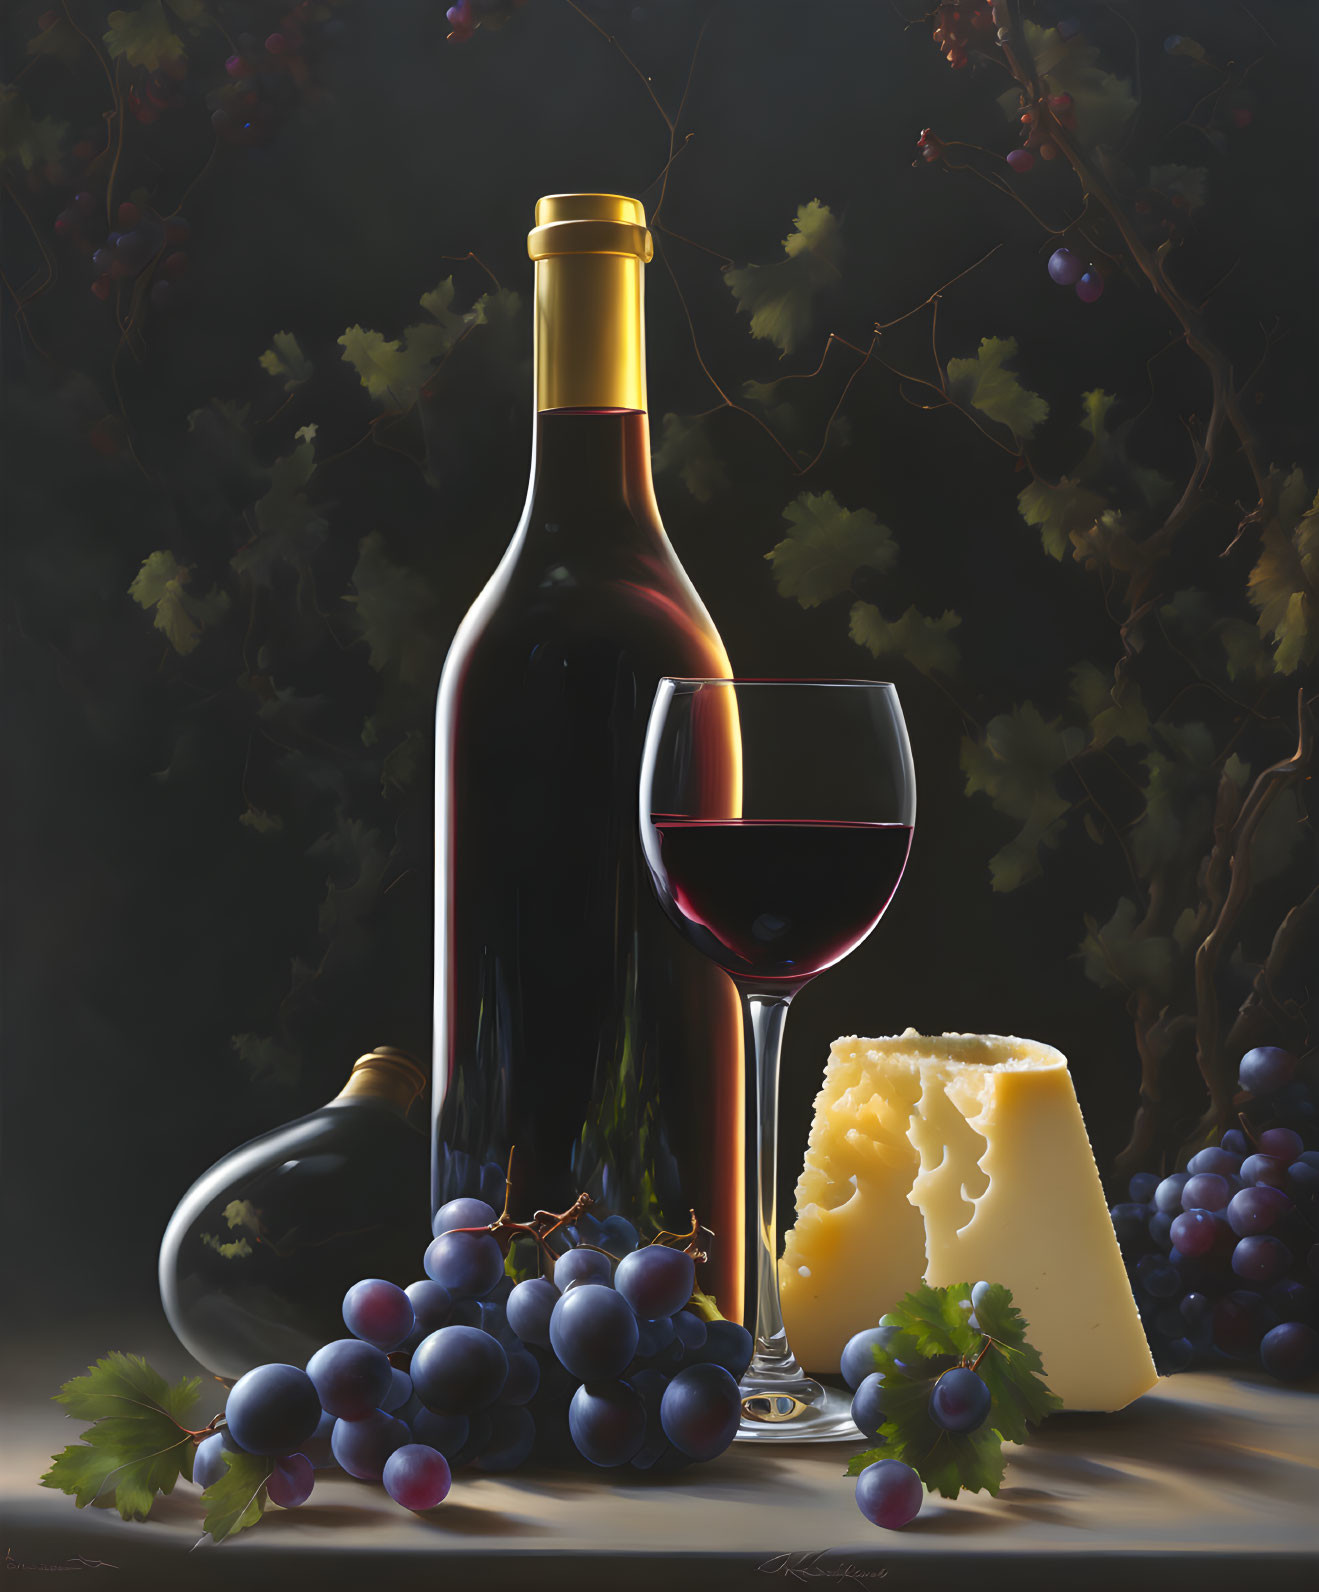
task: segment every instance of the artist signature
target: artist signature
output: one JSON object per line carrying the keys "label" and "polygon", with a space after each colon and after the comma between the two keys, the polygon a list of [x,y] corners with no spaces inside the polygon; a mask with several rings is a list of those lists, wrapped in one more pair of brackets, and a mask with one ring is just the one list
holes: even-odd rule
{"label": "artist signature", "polygon": [[888,1573],[886,1568],[864,1569],[848,1563],[823,1565],[819,1562],[825,1554],[833,1550],[824,1549],[813,1552],[783,1553],[774,1555],[756,1567],[762,1573],[785,1576],[801,1580],[823,1577],[850,1579],[859,1582],[869,1579],[886,1579]]}
{"label": "artist signature", "polygon": [[28,1562],[15,1558],[12,1548],[6,1548],[4,1567],[8,1570],[47,1572],[59,1572],[100,1568],[119,1569],[113,1564],[79,1555],[62,1562]]}

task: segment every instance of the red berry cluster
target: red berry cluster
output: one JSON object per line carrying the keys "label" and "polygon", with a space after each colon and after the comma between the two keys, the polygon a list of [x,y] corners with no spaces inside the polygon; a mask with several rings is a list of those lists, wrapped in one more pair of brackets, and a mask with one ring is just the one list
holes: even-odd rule
{"label": "red berry cluster", "polygon": [[986,42],[996,33],[997,21],[991,0],[950,0],[938,6],[932,37],[953,69],[962,69],[968,64],[971,50],[979,43]]}
{"label": "red berry cluster", "polygon": [[917,142],[917,148],[926,163],[935,163],[944,157],[944,142],[929,128],[923,128]]}
{"label": "red berry cluster", "polygon": [[224,62],[228,82],[208,96],[212,124],[218,136],[228,144],[251,147],[270,142],[279,120],[298,90],[306,86],[309,76],[308,56],[309,28],[314,26],[317,9],[312,0],[300,0],[279,19],[277,27],[262,40],[248,33],[238,36],[238,49]]}
{"label": "red berry cluster", "polygon": [[[154,308],[166,308],[175,297],[177,280],[187,271],[189,260],[183,246],[188,241],[190,228],[181,214],[161,218],[139,203],[129,200],[117,206],[116,225],[98,246],[92,246],[83,227],[75,238],[90,253],[93,275],[91,291],[100,301],[108,300],[116,282],[146,278],[150,283],[149,295]],[[75,210],[87,218],[101,208],[102,201],[89,191],[75,196]]]}
{"label": "red berry cluster", "polygon": [[464,42],[473,36],[478,26],[501,27],[522,4],[525,0],[457,0],[445,13],[450,27],[448,39],[455,42]]}

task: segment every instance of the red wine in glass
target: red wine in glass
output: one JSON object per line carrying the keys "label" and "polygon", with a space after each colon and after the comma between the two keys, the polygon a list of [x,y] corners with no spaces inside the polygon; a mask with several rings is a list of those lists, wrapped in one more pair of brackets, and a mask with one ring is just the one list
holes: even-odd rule
{"label": "red wine in glass", "polygon": [[875,927],[899,884],[910,850],[912,827],[908,824],[803,820],[664,818],[657,815],[651,820],[659,842],[656,885],[668,916],[690,942],[734,976],[794,983],[809,979],[849,954]]}

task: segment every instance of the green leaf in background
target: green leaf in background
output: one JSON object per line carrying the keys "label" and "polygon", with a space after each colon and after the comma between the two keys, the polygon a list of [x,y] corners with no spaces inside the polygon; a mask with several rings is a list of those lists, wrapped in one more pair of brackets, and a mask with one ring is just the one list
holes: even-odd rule
{"label": "green leaf in background", "polygon": [[899,656],[922,673],[940,672],[951,675],[960,661],[959,649],[949,633],[961,624],[960,616],[948,609],[938,618],[921,614],[910,606],[899,619],[892,621],[886,619],[874,604],[858,600],[851,609],[849,631],[853,641],[869,650],[874,657]]}
{"label": "green leaf in background", "polygon": [[1018,509],[1027,524],[1039,528],[1045,553],[1061,561],[1071,544],[1073,533],[1085,531],[1094,524],[1107,506],[1106,500],[1093,490],[1065,477],[1055,484],[1037,478],[1025,487],[1018,496]]}
{"label": "green leaf in background", "polygon": [[170,551],[155,551],[145,560],[129,588],[129,596],[145,610],[153,612],[153,622],[179,654],[186,655],[196,648],[206,628],[218,622],[228,610],[230,600],[225,592],[216,590],[204,597],[197,597],[186,590],[192,571],[179,564]]}
{"label": "green leaf in background", "polygon": [[282,379],[286,390],[291,391],[306,382],[314,372],[314,367],[304,354],[295,335],[289,332],[278,332],[273,338],[272,347],[260,356],[259,365],[271,375]]}
{"label": "green leaf in background", "polygon": [[1086,733],[1076,728],[1061,728],[1059,720],[1046,721],[1034,704],[1028,702],[989,721],[983,741],[963,740],[961,760],[967,794],[985,793],[998,811],[1022,824],[1018,834],[990,860],[991,884],[996,891],[1011,891],[1042,872],[1039,849],[1057,845],[1062,819],[1070,804],[1057,787],[1055,775],[1085,747]]}
{"label": "green leaf in background", "polygon": [[[381,333],[354,324],[338,339],[345,360],[353,367],[370,397],[402,411],[411,408],[444,359],[471,328],[488,323],[490,300],[504,295],[483,295],[466,313],[452,310],[455,290],[451,277],[420,297],[420,305],[430,319],[405,328],[401,339],[387,340]],[[507,295],[516,307],[516,295]]]}
{"label": "green leaf in background", "polygon": [[161,0],[147,0],[146,4],[133,11],[112,10],[107,17],[107,28],[103,36],[106,49],[112,59],[123,59],[128,65],[142,67],[154,73],[185,56],[184,43],[170,26]]}
{"label": "green leaf in background", "polygon": [[[1085,146],[1116,145],[1135,112],[1137,104],[1130,80],[1110,74],[1096,65],[1100,52],[1081,32],[1064,41],[1055,27],[1046,28],[1026,19],[1023,24],[1027,45],[1047,95],[1071,94],[1076,120],[1076,137]],[[1019,92],[1014,88],[998,98],[1001,109],[1015,122],[1020,112]]]}
{"label": "green leaf in background", "polygon": [[222,1455],[226,1473],[201,1493],[206,1512],[203,1524],[204,1531],[216,1543],[237,1532],[256,1524],[261,1518],[267,1503],[267,1483],[276,1463],[272,1458],[225,1450]]}
{"label": "green leaf in background", "polygon": [[728,478],[721,458],[711,446],[705,424],[700,419],[667,413],[663,418],[659,440],[653,451],[653,466],[657,473],[673,472],[677,474],[694,499],[703,503],[709,501],[714,494],[727,486]]}
{"label": "green leaf in background", "polygon": [[1209,837],[1217,775],[1213,767],[1214,738],[1205,725],[1197,722],[1180,725],[1159,725],[1160,745],[1153,746],[1145,757],[1145,809],[1129,830],[1129,844],[1141,877],[1148,877],[1160,864],[1194,861]]}
{"label": "green leaf in background", "polygon": [[842,507],[831,492],[798,495],[783,511],[792,531],[765,556],[772,566],[780,595],[796,598],[803,608],[811,608],[848,590],[854,573],[862,567],[883,572],[893,567],[899,552],[888,527],[878,522],[869,509],[852,510]]}
{"label": "green leaf in background", "polygon": [[1115,684],[1113,677],[1092,662],[1082,662],[1072,670],[1073,698],[1091,725],[1093,746],[1102,747],[1114,741],[1123,741],[1130,745],[1144,745],[1149,742],[1150,722],[1139,685],[1125,676],[1120,684]]}
{"label": "green leaf in background", "polygon": [[310,440],[299,443],[291,453],[275,461],[271,469],[269,489],[252,508],[258,535],[235,555],[230,563],[236,571],[269,585],[275,564],[282,561],[299,572],[306,572],[326,533],[328,523],[308,502],[305,490],[316,467],[314,443]]}
{"label": "green leaf in background", "polygon": [[49,118],[36,119],[22,96],[10,87],[0,90],[0,161],[14,161],[28,171],[59,159],[68,126]]}
{"label": "green leaf in background", "polygon": [[1163,164],[1151,168],[1148,177],[1149,187],[1170,201],[1182,199],[1186,213],[1190,214],[1202,207],[1207,197],[1208,173],[1205,167],[1189,167],[1176,164]]}
{"label": "green leaf in background", "polygon": [[1312,501],[1302,472],[1295,468],[1278,486],[1276,514],[1262,529],[1260,554],[1248,580],[1249,596],[1259,613],[1260,634],[1273,640],[1275,671],[1286,676],[1313,660],[1319,648],[1319,493]]}
{"label": "green leaf in background", "polygon": [[74,1495],[78,1507],[85,1507],[111,1487],[122,1519],[146,1519],[157,1492],[170,1493],[180,1474],[190,1479],[194,1445],[182,1423],[196,1401],[202,1379],[186,1377],[172,1386],[141,1358],[113,1351],[90,1367],[86,1373],[67,1382],[54,1397],[74,1416],[94,1422],[77,1443],[53,1457],[51,1468],[41,1479],[42,1485]]}
{"label": "green leaf in background", "polygon": [[1175,961],[1176,943],[1168,937],[1153,934],[1139,935],[1135,934],[1141,915],[1135,901],[1122,896],[1107,922],[1101,926],[1092,915],[1085,916],[1087,932],[1079,947],[1086,977],[1101,988],[1118,987],[1131,992],[1164,993],[1168,990]]}
{"label": "green leaf in background", "polygon": [[795,350],[811,325],[816,295],[838,280],[841,251],[838,222],[828,206],[815,199],[798,208],[792,231],[783,241],[784,259],[770,264],[730,269],[724,275],[740,311],[749,315],[752,336],[773,343],[784,355]]}
{"label": "green leaf in background", "polygon": [[357,627],[368,647],[371,666],[381,673],[392,672],[405,684],[429,687],[435,684],[444,650],[434,618],[434,599],[425,580],[415,571],[395,564],[386,551],[384,538],[376,531],[361,539],[358,559],[352,574],[353,593],[343,599],[354,606]]}
{"label": "green leaf in background", "polygon": [[985,337],[973,357],[949,359],[946,368],[946,384],[949,393],[959,405],[974,407],[991,419],[1005,426],[1019,439],[1028,439],[1049,414],[1049,405],[1044,398],[1026,388],[1009,365],[1018,353],[1017,339]]}
{"label": "green leaf in background", "polygon": [[1147,508],[1166,499],[1172,491],[1172,482],[1159,472],[1140,465],[1130,458],[1128,450],[1129,439],[1134,426],[1134,417],[1115,425],[1109,423],[1110,412],[1117,402],[1116,397],[1099,388],[1082,393],[1080,428],[1091,441],[1073,473],[1080,480],[1100,485],[1109,497],[1136,508]]}

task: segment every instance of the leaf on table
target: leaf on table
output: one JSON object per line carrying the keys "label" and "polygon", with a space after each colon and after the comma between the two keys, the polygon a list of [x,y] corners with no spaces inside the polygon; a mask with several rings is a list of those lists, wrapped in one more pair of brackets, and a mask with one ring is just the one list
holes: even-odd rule
{"label": "leaf on table", "polygon": [[1019,439],[1029,438],[1049,414],[1049,405],[1044,398],[1026,388],[1010,365],[1018,353],[1016,338],[985,337],[974,356],[947,360],[946,383],[949,394],[960,405],[974,407],[991,419],[1005,426]]}
{"label": "leaf on table", "polygon": [[851,609],[849,631],[852,640],[867,649],[874,657],[899,656],[922,673],[929,674],[936,671],[949,674],[954,672],[960,660],[959,649],[949,633],[961,624],[960,615],[948,609],[938,618],[922,614],[910,606],[897,620],[889,621],[874,604],[858,600]]}
{"label": "leaf on table", "polygon": [[204,1532],[216,1543],[257,1523],[265,1510],[267,1499],[267,1482],[275,1467],[275,1459],[226,1450],[221,1455],[226,1472],[201,1494],[206,1510],[203,1525]]}
{"label": "leaf on table", "polygon": [[0,90],[0,161],[14,161],[27,171],[59,160],[68,126],[51,118],[36,118],[21,95],[10,87]]}
{"label": "leaf on table", "polygon": [[184,43],[171,27],[161,0],[147,0],[146,4],[132,11],[112,10],[106,18],[107,28],[103,36],[106,49],[112,59],[123,59],[128,65],[142,67],[151,72],[158,72],[165,66],[183,59],[185,55]]}
{"label": "leaf on table", "polygon": [[988,1421],[1004,1440],[1023,1444],[1029,1436],[1029,1429],[1062,1407],[1062,1399],[1048,1388],[1041,1356],[1027,1341],[1028,1325],[1014,1305],[1010,1290],[993,1282],[981,1292],[974,1311],[980,1332],[992,1345],[979,1361],[978,1373],[989,1387],[994,1402]]}
{"label": "leaf on table", "polygon": [[711,445],[705,423],[700,419],[668,413],[663,418],[659,440],[653,452],[653,465],[657,473],[673,472],[677,474],[694,499],[704,504],[729,484],[722,460]]}
{"label": "leaf on table", "polygon": [[269,488],[254,506],[253,513],[258,535],[235,554],[230,563],[235,570],[263,584],[270,584],[275,564],[282,562],[301,573],[306,572],[312,559],[323,543],[328,523],[310,503],[305,490],[316,468],[314,441],[301,441],[290,454],[276,460],[271,468]]}
{"label": "leaf on table", "polygon": [[817,295],[838,280],[841,245],[838,222],[829,207],[815,199],[798,208],[792,231],[783,241],[784,258],[773,263],[726,270],[725,278],[741,312],[748,314],[752,336],[771,342],[785,355],[795,349],[810,327]]}
{"label": "leaf on table", "polygon": [[782,596],[795,597],[803,608],[813,608],[825,600],[849,590],[854,572],[863,567],[883,572],[894,565],[899,553],[890,530],[867,509],[853,510],[842,507],[830,491],[819,494],[803,493],[786,506],[782,514],[792,528],[788,536],[764,556],[772,564],[777,588]]}
{"label": "leaf on table", "polygon": [[1041,873],[1040,848],[1057,846],[1062,818],[1071,805],[1058,789],[1055,775],[1085,747],[1086,733],[1076,728],[1063,728],[1058,719],[1046,721],[1034,704],[1028,702],[989,721],[982,741],[963,739],[961,761],[967,794],[985,793],[998,811],[1020,823],[1019,833],[990,860],[991,884],[996,891],[1008,892]]}
{"label": "leaf on table", "polygon": [[289,332],[277,332],[274,337],[271,348],[259,357],[259,365],[272,376],[282,379],[285,389],[290,392],[307,381],[314,372],[314,367],[304,354],[295,335]]}
{"label": "leaf on table", "polygon": [[171,1385],[142,1358],[113,1351],[80,1375],[65,1383],[55,1398],[72,1415],[95,1423],[81,1434],[81,1441],[56,1455],[40,1484],[73,1495],[78,1507],[84,1507],[112,1488],[118,1511],[125,1520],[147,1518],[157,1492],[170,1493],[180,1474],[191,1475],[192,1442],[182,1423],[197,1399],[202,1379],[191,1376]]}
{"label": "leaf on table", "polygon": [[1173,940],[1165,936],[1136,933],[1141,914],[1135,902],[1122,896],[1107,922],[1101,925],[1089,913],[1085,917],[1087,931],[1079,947],[1086,977],[1100,987],[1117,987],[1132,992],[1165,993],[1169,987],[1175,962],[1176,946]]}
{"label": "leaf on table", "polygon": [[1297,467],[1277,485],[1277,509],[1261,532],[1261,553],[1248,579],[1248,593],[1259,614],[1258,626],[1261,635],[1273,639],[1275,672],[1286,675],[1311,662],[1319,649],[1319,493],[1311,500],[1303,474]]}
{"label": "leaf on table", "polygon": [[[1098,66],[1099,50],[1081,32],[1063,40],[1056,27],[1043,27],[1027,19],[1023,23],[1026,45],[1047,95],[1071,94],[1076,122],[1075,136],[1083,146],[1116,145],[1138,107],[1130,79],[1117,77]],[[999,97],[999,105],[1015,123],[1020,113],[1020,95],[1015,87]]]}
{"label": "leaf on table", "polygon": [[217,623],[229,609],[229,597],[224,591],[214,590],[205,597],[196,596],[187,590],[192,571],[188,567],[179,565],[172,553],[162,550],[149,554],[130,586],[128,595],[145,610],[153,612],[153,622],[179,654],[185,655],[193,651],[207,628]]}

